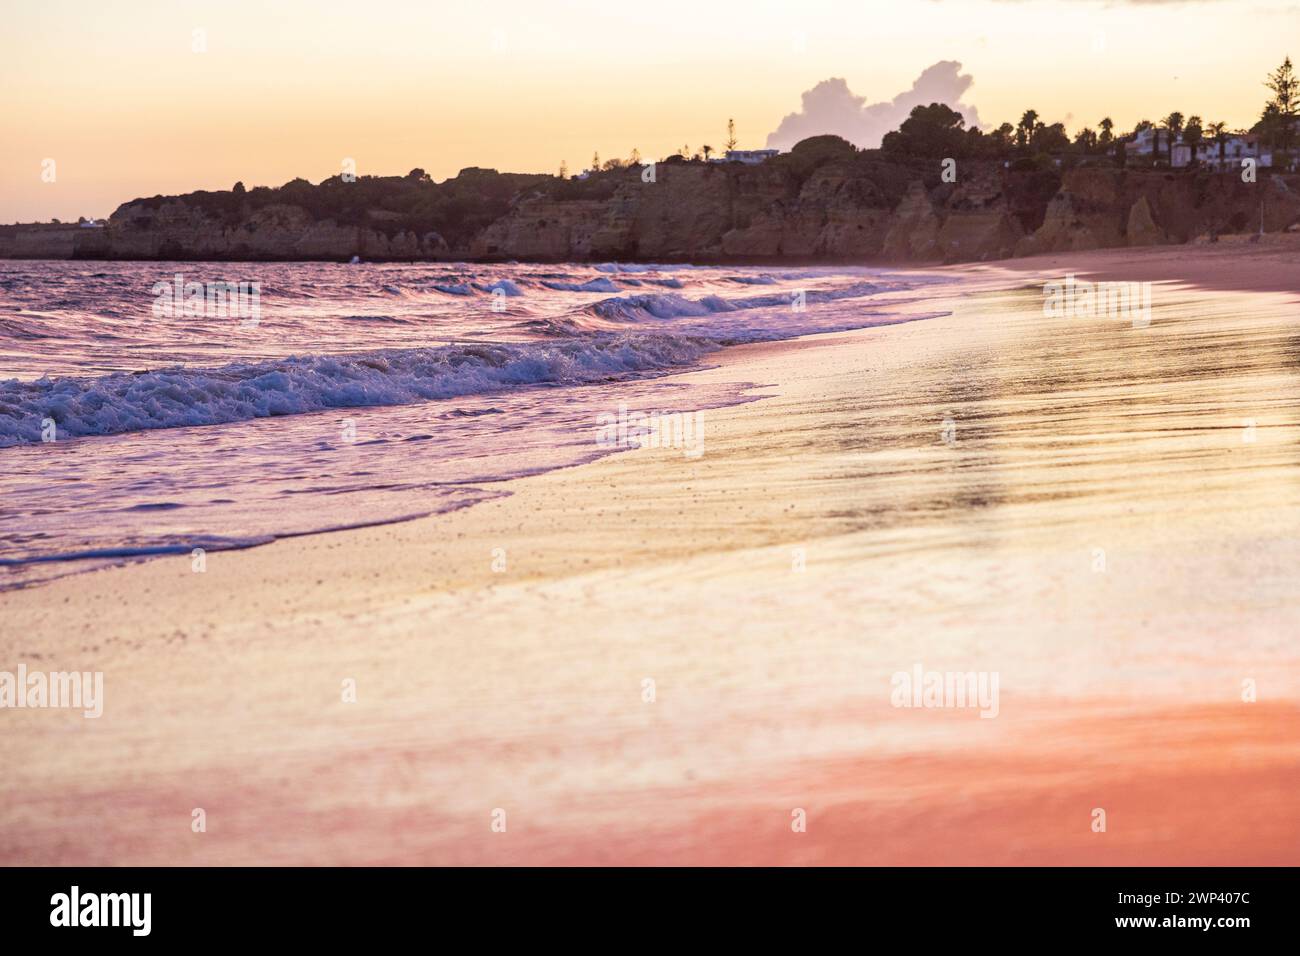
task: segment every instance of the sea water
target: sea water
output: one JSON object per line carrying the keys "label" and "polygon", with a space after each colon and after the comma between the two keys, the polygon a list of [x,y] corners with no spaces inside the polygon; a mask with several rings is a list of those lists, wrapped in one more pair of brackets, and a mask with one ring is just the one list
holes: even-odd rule
{"label": "sea water", "polygon": [[[281,537],[390,521],[462,507],[499,494],[505,479],[588,461],[612,450],[601,438],[601,418],[628,406],[645,416],[693,411],[744,400],[744,382],[729,389],[688,385],[672,374],[700,366],[721,347],[900,321],[899,300],[920,295],[938,277],[859,268],[742,268],[636,264],[370,265],[314,263],[134,263],[12,261],[0,263],[0,587],[23,585],[121,560],[251,546]],[[185,298],[184,289],[254,289],[255,316]]]}

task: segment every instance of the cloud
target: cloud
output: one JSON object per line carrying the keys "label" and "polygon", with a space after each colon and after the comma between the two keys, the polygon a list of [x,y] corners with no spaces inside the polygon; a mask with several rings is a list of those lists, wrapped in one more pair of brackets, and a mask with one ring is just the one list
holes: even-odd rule
{"label": "cloud", "polygon": [[877,148],[884,134],[897,128],[915,106],[937,102],[946,104],[961,113],[968,126],[982,126],[975,107],[959,102],[974,81],[972,76],[960,74],[961,64],[956,61],[939,61],[924,70],[910,88],[888,101],[866,105],[866,98],[853,93],[843,78],[826,79],[802,94],[802,110],[788,114],[767,138],[768,148],[788,149],[801,140],[810,136],[829,133],[838,135],[861,147]]}

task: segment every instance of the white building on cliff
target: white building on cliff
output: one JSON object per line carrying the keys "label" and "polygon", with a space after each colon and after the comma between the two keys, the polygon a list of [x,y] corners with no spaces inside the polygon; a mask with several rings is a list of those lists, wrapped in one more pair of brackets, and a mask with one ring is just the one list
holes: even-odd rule
{"label": "white building on cliff", "polygon": [[780,149],[759,149],[755,150],[727,150],[721,162],[739,162],[751,165],[756,165],[780,154]]}
{"label": "white building on cliff", "polygon": [[[1259,167],[1271,167],[1273,162],[1271,150],[1255,134],[1226,134],[1220,151],[1220,144],[1207,134],[1194,145],[1185,142],[1181,135],[1175,140],[1172,150],[1172,167],[1181,168],[1191,165],[1194,158],[1202,166],[1221,171],[1240,169],[1243,159],[1254,159]],[[1170,162],[1170,129],[1151,127],[1139,132],[1125,144],[1126,153],[1131,156],[1152,158],[1156,162]]]}

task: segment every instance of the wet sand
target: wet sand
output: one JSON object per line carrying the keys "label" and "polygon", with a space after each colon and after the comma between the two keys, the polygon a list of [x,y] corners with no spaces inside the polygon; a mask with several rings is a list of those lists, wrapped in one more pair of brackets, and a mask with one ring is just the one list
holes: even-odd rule
{"label": "wet sand", "polygon": [[[201,575],[182,557],[96,572],[1,596],[0,662],[105,672],[106,712],[98,721],[52,710],[0,711],[0,859],[6,863],[153,864],[307,863],[1246,864],[1300,863],[1300,660],[1295,569],[1300,566],[1299,314],[1289,271],[1251,292],[1157,286],[1152,324],[1043,317],[1041,290],[1012,288],[1044,274],[1105,270],[1089,255],[967,269],[986,291],[950,297],[945,318],[726,351],[715,368],[686,375],[703,383],[750,382],[754,403],[707,412],[704,455],[649,448],[498,486],[510,495],[440,517],[209,555]],[[921,664],[926,670],[998,673],[999,712],[892,707],[891,675]],[[1191,283],[1218,248],[1123,252],[1127,264],[1149,255],[1151,277]],[[207,832],[191,832],[193,809],[206,811]],[[342,681],[356,681],[356,703],[341,701]]]}
{"label": "wet sand", "polygon": [[1227,291],[1300,292],[1300,233],[1271,233],[1263,235],[1225,235],[1216,243],[1114,249],[1039,255],[958,269],[963,274],[985,270],[997,275],[1044,272],[1060,274],[1070,271],[1093,278],[1116,281],[1163,281],[1194,285],[1200,288]]}

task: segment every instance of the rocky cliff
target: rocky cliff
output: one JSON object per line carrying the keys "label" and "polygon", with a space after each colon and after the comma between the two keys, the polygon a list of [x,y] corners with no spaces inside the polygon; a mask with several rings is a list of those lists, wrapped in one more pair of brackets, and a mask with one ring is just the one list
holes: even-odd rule
{"label": "rocky cliff", "polygon": [[181,197],[152,208],[142,208],[130,203],[120,208],[108,222],[106,229],[111,258],[144,259],[287,260],[346,260],[354,255],[377,260],[434,259],[448,255],[446,243],[435,233],[421,237],[409,231],[396,231],[391,234],[372,227],[340,223],[331,218],[317,219],[299,205],[273,204],[261,208],[234,224],[217,221],[202,210],[189,205]]}
{"label": "rocky cliff", "polygon": [[16,258],[307,260],[568,260],[625,260],[717,262],[827,261],[933,263],[985,260],[1047,252],[1184,242],[1220,233],[1286,229],[1300,221],[1299,178],[1261,174],[1258,183],[1244,183],[1238,174],[1083,167],[1062,172],[1047,164],[963,163],[954,182],[943,182],[938,162],[890,160],[874,153],[797,150],[757,166],[678,161],[602,172],[585,181],[469,170],[441,185],[415,176],[313,186],[300,180],[281,188],[135,200],[117,209],[105,228],[7,227],[0,229],[0,256]]}

